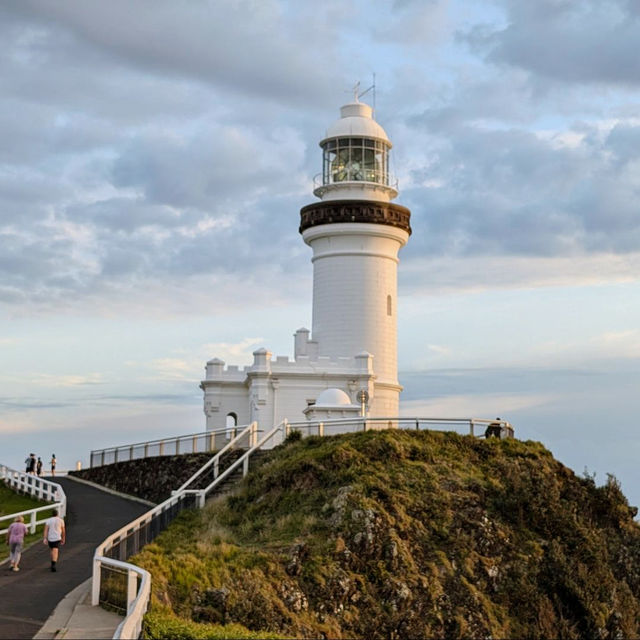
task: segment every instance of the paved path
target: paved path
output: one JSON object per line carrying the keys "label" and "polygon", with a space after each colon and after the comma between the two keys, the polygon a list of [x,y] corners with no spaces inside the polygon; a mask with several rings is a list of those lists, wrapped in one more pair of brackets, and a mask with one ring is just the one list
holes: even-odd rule
{"label": "paved path", "polygon": [[93,554],[96,546],[110,534],[125,524],[148,510],[147,506],[115,496],[64,477],[54,479],[62,485],[67,496],[67,515],[65,519],[67,530],[67,540],[65,546],[61,547],[57,573],[51,573],[48,548],[39,542],[24,553],[20,565],[21,571],[16,573],[8,571],[8,565],[0,566],[0,639],[29,639],[33,637],[65,595],[91,575]]}

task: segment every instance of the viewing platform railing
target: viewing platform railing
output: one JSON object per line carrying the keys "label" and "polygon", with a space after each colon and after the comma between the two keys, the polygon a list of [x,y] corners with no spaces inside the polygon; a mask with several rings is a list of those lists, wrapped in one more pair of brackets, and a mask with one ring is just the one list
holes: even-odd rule
{"label": "viewing platform railing", "polygon": [[152,440],[114,447],[92,450],[90,454],[90,467],[98,467],[108,464],[157,456],[210,452],[216,450],[216,443],[220,437],[233,439],[238,432],[245,428],[244,426],[233,427],[195,433],[174,437]]}
{"label": "viewing platform railing", "polygon": [[469,418],[411,417],[394,416],[390,417],[364,417],[360,417],[322,420],[287,422],[287,433],[292,430],[299,430],[308,435],[334,435],[340,433],[372,430],[399,429],[453,431],[479,437],[485,436],[487,428],[491,426],[496,431],[495,436],[498,432],[504,436],[513,436],[513,427],[508,421],[499,419]]}
{"label": "viewing platform railing", "polygon": [[64,518],[66,511],[66,494],[60,485],[50,480],[10,468],[5,465],[0,465],[0,480],[15,491],[45,501],[52,503],[44,506],[10,514],[0,517],[0,535],[4,534],[13,520],[19,515],[23,516],[30,533],[35,533],[38,525],[43,524],[50,515],[53,508],[58,509],[59,515]]}

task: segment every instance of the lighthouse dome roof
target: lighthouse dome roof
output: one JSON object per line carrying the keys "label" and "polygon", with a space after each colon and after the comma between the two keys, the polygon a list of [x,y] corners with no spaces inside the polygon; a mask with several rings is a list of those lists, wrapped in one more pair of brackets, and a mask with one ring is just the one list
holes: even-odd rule
{"label": "lighthouse dome roof", "polygon": [[359,102],[352,102],[341,107],[341,117],[332,124],[327,130],[325,138],[321,141],[321,145],[328,139],[353,136],[381,140],[387,143],[390,147],[391,143],[385,131],[373,118],[372,109],[369,105]]}
{"label": "lighthouse dome roof", "polygon": [[335,388],[328,388],[320,393],[316,400],[316,407],[335,407],[347,405],[352,405],[351,401],[348,395],[342,390]]}

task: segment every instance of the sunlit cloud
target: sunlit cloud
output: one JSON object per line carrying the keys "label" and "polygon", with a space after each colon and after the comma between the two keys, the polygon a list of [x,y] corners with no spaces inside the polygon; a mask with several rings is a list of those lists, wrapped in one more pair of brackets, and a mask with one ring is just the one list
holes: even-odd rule
{"label": "sunlit cloud", "polygon": [[558,257],[495,256],[414,258],[402,263],[401,292],[415,294],[422,292],[431,294],[450,293],[468,293],[491,290],[522,289],[534,289],[552,287],[575,287],[634,282],[640,281],[640,251],[627,254],[611,254],[577,255]]}
{"label": "sunlit cloud", "polygon": [[28,377],[37,386],[53,388],[66,388],[90,386],[104,384],[105,380],[103,374],[99,373],[62,375],[38,373],[34,373]]}
{"label": "sunlit cloud", "polygon": [[454,395],[423,400],[401,401],[401,415],[408,416],[431,417],[485,418],[490,419],[501,415],[505,416],[511,411],[526,409],[543,406],[553,401],[558,396],[542,394],[516,394],[512,395],[494,394],[484,394],[480,395]]}
{"label": "sunlit cloud", "polygon": [[221,342],[208,344],[204,347],[209,354],[211,354],[211,358],[217,357],[231,364],[245,363],[249,364],[252,360],[252,352],[261,345],[264,339],[260,337],[248,337],[236,343]]}

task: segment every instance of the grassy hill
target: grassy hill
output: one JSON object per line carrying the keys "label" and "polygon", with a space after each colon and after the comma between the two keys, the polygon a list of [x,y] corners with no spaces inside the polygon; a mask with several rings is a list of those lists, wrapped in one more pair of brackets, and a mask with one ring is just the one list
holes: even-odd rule
{"label": "grassy hill", "polygon": [[614,477],[598,488],[592,478],[575,476],[538,443],[491,439],[485,440],[439,432],[384,431],[288,441],[246,479],[237,495],[208,504],[203,511],[185,513],[171,528],[133,560],[153,573],[153,603],[145,624],[147,637],[466,638],[615,638],[640,636],[640,529]]}

